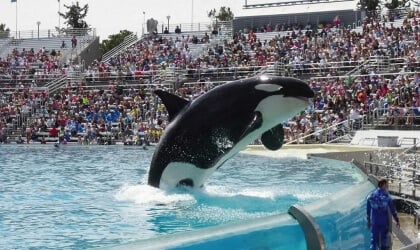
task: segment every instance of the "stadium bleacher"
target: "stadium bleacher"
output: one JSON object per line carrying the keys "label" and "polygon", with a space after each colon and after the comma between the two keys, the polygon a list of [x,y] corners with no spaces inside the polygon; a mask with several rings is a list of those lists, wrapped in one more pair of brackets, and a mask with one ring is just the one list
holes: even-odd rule
{"label": "stadium bleacher", "polygon": [[[356,29],[327,25],[318,29],[292,26],[285,30],[237,32],[230,36],[215,34],[206,31],[176,34],[160,34],[144,37],[121,48],[120,52],[102,61],[98,59],[87,65],[74,60],[79,54],[72,55],[64,61],[51,54],[52,49],[82,53],[84,46],[75,51],[70,48],[61,48],[63,38],[21,39],[8,48],[7,55],[0,57],[0,143],[12,142],[22,137],[26,143],[57,142],[59,137],[74,143],[101,144],[111,144],[115,143],[138,144],[146,140],[156,142],[167,124],[167,113],[161,102],[153,93],[155,89],[162,88],[191,100],[213,88],[228,81],[261,74],[272,74],[297,77],[307,80],[317,94],[313,107],[284,123],[287,142],[323,142],[333,140],[352,130],[376,125],[387,126],[408,126],[414,129],[420,122],[418,118],[420,85],[419,70],[420,57],[418,20],[420,12],[407,12],[405,17],[391,22],[367,19]],[[79,36],[78,41],[86,47],[93,38],[89,36]],[[72,46],[68,39],[67,46]],[[230,33],[223,29],[224,34]]]}

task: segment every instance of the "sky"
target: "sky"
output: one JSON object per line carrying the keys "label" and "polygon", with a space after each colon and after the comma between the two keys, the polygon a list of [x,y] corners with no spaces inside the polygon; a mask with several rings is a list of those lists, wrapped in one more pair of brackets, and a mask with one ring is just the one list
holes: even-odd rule
{"label": "sky", "polygon": [[[88,3],[89,10],[85,20],[92,28],[96,28],[97,35],[102,39],[106,39],[109,35],[116,34],[125,29],[140,35],[142,31],[142,25],[144,21],[153,18],[159,22],[159,28],[162,23],[166,25],[168,15],[171,24],[180,23],[190,24],[192,22],[211,22],[206,13],[215,7],[217,11],[222,6],[230,7],[235,16],[240,16],[246,0],[135,0],[79,0],[79,5],[83,6]],[[0,0],[0,23],[6,24],[6,27],[12,31],[16,31],[16,18],[17,20],[17,30],[22,31],[37,30],[37,22],[40,22],[39,29],[42,30],[54,29],[59,26],[59,22],[64,28],[64,22],[63,18],[59,19],[58,13],[59,9],[63,12],[67,11],[64,5],[70,6],[77,1],[73,0],[35,0],[17,0],[17,5],[9,0]],[[266,0],[248,0],[248,4],[263,2],[270,2]]]}

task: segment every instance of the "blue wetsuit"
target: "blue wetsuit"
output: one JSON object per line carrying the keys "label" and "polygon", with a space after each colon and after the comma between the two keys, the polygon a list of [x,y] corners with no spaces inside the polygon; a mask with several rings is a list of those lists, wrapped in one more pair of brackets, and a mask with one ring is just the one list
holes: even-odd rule
{"label": "blue wetsuit", "polygon": [[378,188],[368,196],[367,201],[367,220],[370,221],[371,229],[371,245],[370,249],[373,250],[382,249],[388,249],[390,241],[389,236],[390,219],[388,215],[388,208],[396,221],[399,222],[398,216],[391,197],[388,192],[382,189]]}

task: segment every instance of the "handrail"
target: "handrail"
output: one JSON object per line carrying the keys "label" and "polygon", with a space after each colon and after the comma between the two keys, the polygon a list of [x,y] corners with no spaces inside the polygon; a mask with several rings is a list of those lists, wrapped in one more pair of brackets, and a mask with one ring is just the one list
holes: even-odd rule
{"label": "handrail", "polygon": [[[293,140],[289,141],[283,144],[286,145],[287,145],[298,142],[303,139],[309,138],[310,137],[315,136],[318,134],[325,132],[325,131],[329,131],[330,129],[338,126],[341,125],[346,126],[344,125],[349,124],[350,121],[348,120],[344,120],[344,121],[337,123],[331,125],[327,127],[312,133],[302,137],[299,137]],[[349,130],[351,130],[350,126],[348,126]],[[328,137],[327,140],[326,142],[328,142]],[[349,134],[348,132],[345,134]]]}
{"label": "handrail", "polygon": [[[42,29],[38,31],[39,30],[26,30],[15,32],[17,31],[12,31],[8,32],[9,38],[18,39],[38,39],[62,37],[75,36],[83,36],[87,34],[94,36],[96,36],[96,30],[91,28],[72,28],[68,29],[64,29],[60,30],[53,29]],[[17,33],[17,37],[15,37],[16,35]]]}
{"label": "handrail", "polygon": [[367,64],[370,62],[367,61],[362,62],[360,65],[357,66],[352,70],[346,73],[345,75],[350,76],[348,75],[352,75],[358,71]]}
{"label": "handrail", "polygon": [[59,79],[53,83],[50,84],[49,89],[49,93],[54,93],[62,87],[62,86],[66,84],[67,80],[67,79],[68,78],[64,77]]}
{"label": "handrail", "polygon": [[127,36],[126,36],[122,42],[115,47],[113,48],[109,51],[105,53],[102,57],[102,61],[106,62],[110,60],[109,59],[117,54],[122,50],[128,47],[129,47],[139,41],[136,35],[135,34],[131,34]]}
{"label": "handrail", "polygon": [[[377,73],[374,75],[379,77],[381,76],[385,76],[408,75],[413,75],[419,72],[408,72],[403,71],[405,72],[391,73]],[[338,79],[348,78],[349,76],[347,75],[339,75],[335,76],[317,76],[311,77],[312,80],[323,79],[340,78]],[[373,75],[367,74],[355,74],[350,76],[353,77],[351,78],[364,77],[370,77]]]}
{"label": "handrail", "polygon": [[[376,167],[377,168],[376,173],[379,169],[380,168],[384,168],[387,170],[395,170],[399,171],[404,170],[409,171],[411,172],[413,176],[412,176],[414,179],[417,174],[416,173],[420,170],[415,167],[415,164],[414,167],[405,166],[403,167],[399,165],[394,165],[379,163],[372,162],[368,161],[364,161],[364,163],[363,165],[365,169],[367,169],[369,165],[369,173],[373,173],[373,171],[372,167]],[[412,164],[409,166],[413,166],[413,162]],[[392,177],[389,178],[393,179]]]}
{"label": "handrail", "polygon": [[[379,125],[379,122],[381,117],[386,119],[391,118],[407,119],[410,118],[412,123],[407,125],[414,125],[414,120],[418,118],[420,118],[420,114],[416,112],[413,111],[418,110],[419,110],[420,107],[416,107],[412,106],[410,107],[406,107],[396,106],[396,109],[400,109],[398,110],[405,109],[407,114],[403,115],[399,115],[391,114],[393,115],[382,116],[381,114],[387,113],[390,109],[391,110],[395,108],[389,107],[377,107],[373,109],[371,108],[366,112],[368,119],[372,122],[368,124],[376,125],[374,124]],[[395,124],[391,124],[388,126],[399,126],[398,121],[396,122],[394,121]]]}
{"label": "handrail", "polygon": [[[145,87],[149,89],[160,87],[159,88],[165,87],[171,92],[175,91],[174,90],[174,85],[171,83],[154,84],[143,84],[137,83],[139,84],[120,85],[118,85],[124,88],[124,89],[128,89],[132,87]],[[106,85],[96,85],[90,86],[92,85],[83,86],[83,88],[88,90],[91,89],[95,90],[98,89],[107,89],[111,86],[108,84]],[[62,85],[58,87],[58,89],[62,89],[66,88],[66,87]]]}
{"label": "handrail", "polygon": [[57,73],[46,74],[26,75],[21,75],[15,76],[12,78],[4,79],[0,79],[0,86],[10,84],[15,84],[16,82],[20,82],[24,83],[31,82],[34,80],[38,83],[53,81],[66,75],[60,74],[62,73],[57,72]]}
{"label": "handrail", "polygon": [[[253,72],[263,70],[264,68],[267,69],[267,66],[263,66],[249,65],[250,66],[232,67],[222,67],[211,69],[195,68],[197,69],[188,69],[189,73],[208,74],[225,75],[235,73],[239,73],[245,71],[247,71],[243,73],[247,73],[250,69]],[[346,78],[349,76],[345,75],[339,76],[317,76],[311,77],[311,80],[323,79],[338,78]],[[395,76],[395,73],[378,73],[377,76]],[[417,72],[400,72],[396,74],[403,75],[413,75]],[[353,78],[362,77],[369,77],[369,74],[360,74],[356,75],[352,75]],[[337,67],[347,62],[332,62],[329,64],[337,64]],[[0,79],[0,83],[1,82],[13,81],[15,79]],[[51,76],[54,77],[55,74],[43,74],[39,77]],[[321,70],[321,68],[311,68],[311,70]],[[290,63],[282,66],[286,67],[290,67]],[[100,73],[111,73],[112,71],[102,72]],[[26,75],[20,75],[21,78]],[[149,71],[142,71],[145,72],[151,72]],[[311,64],[316,66],[317,64]],[[280,67],[280,65],[277,66]],[[86,72],[83,73],[86,74]],[[269,66],[272,67],[274,66]]]}
{"label": "handrail", "polygon": [[406,154],[414,150],[417,150],[418,146],[419,148],[420,142],[416,143],[416,138],[414,138],[414,143],[415,141],[414,145],[406,149],[403,153]]}
{"label": "handrail", "polygon": [[414,250],[418,249],[418,246],[420,246],[420,240],[418,237],[415,242],[414,242],[399,249],[400,250]]}
{"label": "handrail", "polygon": [[61,80],[66,78],[66,76],[62,76],[57,78],[56,78],[52,81],[51,81],[44,85],[44,87],[50,88],[54,86],[55,84],[56,86],[56,83],[61,81]]}

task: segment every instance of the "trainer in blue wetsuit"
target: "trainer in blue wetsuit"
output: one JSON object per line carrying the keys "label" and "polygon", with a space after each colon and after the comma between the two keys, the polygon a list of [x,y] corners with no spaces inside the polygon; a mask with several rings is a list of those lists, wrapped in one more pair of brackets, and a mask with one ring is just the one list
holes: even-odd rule
{"label": "trainer in blue wetsuit", "polygon": [[381,249],[379,250],[391,249],[390,242],[390,220],[388,210],[390,211],[392,215],[395,220],[398,228],[400,225],[398,216],[391,197],[388,192],[388,183],[386,179],[380,179],[378,183],[378,188],[373,191],[367,198],[367,225],[371,232],[371,244],[370,249],[373,250]]}

